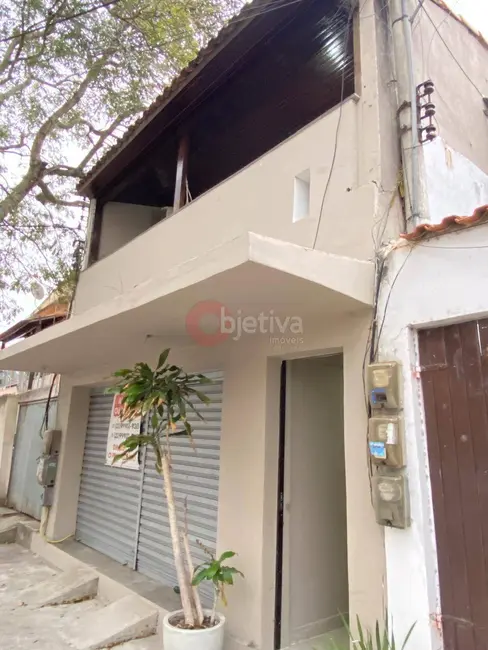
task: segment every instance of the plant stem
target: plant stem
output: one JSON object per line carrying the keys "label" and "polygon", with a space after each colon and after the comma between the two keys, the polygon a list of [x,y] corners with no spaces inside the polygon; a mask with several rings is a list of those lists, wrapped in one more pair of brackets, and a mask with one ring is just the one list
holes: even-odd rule
{"label": "plant stem", "polygon": [[[184,528],[182,532],[183,547],[185,552],[187,565],[189,574],[189,582],[192,582],[194,571],[194,567],[189,544],[187,514],[187,499],[185,499],[184,522]],[[193,597],[193,602],[195,607],[198,625],[202,625],[204,620],[204,616],[198,589],[197,587],[192,587]]]}
{"label": "plant stem", "polygon": [[218,600],[219,593],[217,588],[215,588],[214,591],[214,596],[213,605],[210,622],[212,624],[214,624],[216,616],[216,612]]}
{"label": "plant stem", "polygon": [[174,493],[172,483],[171,470],[167,452],[165,450],[162,455],[161,462],[161,468],[164,481],[164,488],[167,501],[168,514],[173,550],[175,564],[185,622],[189,626],[193,627],[195,623],[192,607],[191,588],[190,584],[188,583],[181,549],[181,545],[176,512]]}

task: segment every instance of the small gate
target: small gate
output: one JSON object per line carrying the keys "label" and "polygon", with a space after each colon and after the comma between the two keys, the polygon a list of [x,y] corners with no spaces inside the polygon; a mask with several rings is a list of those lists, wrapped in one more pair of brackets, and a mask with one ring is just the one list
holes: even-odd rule
{"label": "small gate", "polygon": [[[42,433],[44,429],[43,425],[46,409],[46,401],[20,404],[14,444],[12,467],[9,484],[8,499],[8,505],[14,509],[39,520],[41,515],[43,488],[38,484],[36,476],[37,470],[37,460],[41,456],[43,444]],[[49,409],[49,425],[54,427],[56,419],[57,400],[52,400]]]}
{"label": "small gate", "polygon": [[420,359],[437,546],[442,620],[445,650],[486,650],[488,646],[488,319],[422,331],[419,335]]}

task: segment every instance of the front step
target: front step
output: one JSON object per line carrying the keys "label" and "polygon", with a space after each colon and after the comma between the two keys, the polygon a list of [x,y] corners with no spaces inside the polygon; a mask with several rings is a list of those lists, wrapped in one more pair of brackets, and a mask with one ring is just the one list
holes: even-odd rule
{"label": "front step", "polygon": [[27,589],[19,595],[21,600],[25,605],[36,607],[43,607],[75,603],[94,598],[97,594],[98,588],[98,577],[95,573],[88,570],[78,569],[61,573],[56,576]]}
{"label": "front step", "polygon": [[128,595],[96,611],[91,612],[80,618],[76,623],[66,630],[63,635],[70,644],[78,650],[100,650],[114,646],[130,640],[148,637],[155,634],[158,620],[158,610],[145,600],[133,595]]}
{"label": "front step", "polygon": [[18,526],[23,523],[28,522],[30,518],[22,514],[14,512],[13,516],[10,512],[8,515],[0,517],[0,544],[10,544],[15,542],[16,540]]}

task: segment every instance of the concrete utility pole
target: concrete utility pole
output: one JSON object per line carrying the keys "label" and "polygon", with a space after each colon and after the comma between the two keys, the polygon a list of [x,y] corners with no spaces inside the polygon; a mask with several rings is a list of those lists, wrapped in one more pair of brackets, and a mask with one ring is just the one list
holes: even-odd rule
{"label": "concrete utility pole", "polygon": [[417,95],[415,76],[414,59],[411,16],[415,15],[418,3],[411,0],[392,0],[390,7],[391,25],[395,59],[396,81],[398,104],[398,120],[400,131],[401,145],[404,174],[408,230],[414,227],[425,218],[423,185],[420,172],[421,164],[421,147],[418,136]]}

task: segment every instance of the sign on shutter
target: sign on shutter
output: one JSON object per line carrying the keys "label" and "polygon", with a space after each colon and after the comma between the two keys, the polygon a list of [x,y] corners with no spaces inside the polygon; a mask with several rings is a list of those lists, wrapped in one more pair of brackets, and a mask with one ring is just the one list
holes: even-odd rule
{"label": "sign on shutter", "polygon": [[142,417],[123,420],[121,419],[122,407],[122,395],[118,394],[113,397],[112,411],[111,411],[107,441],[106,454],[106,460],[105,464],[114,467],[120,467],[125,469],[140,470],[139,455],[137,452],[131,457],[115,460],[119,454],[124,451],[121,445],[129,436],[140,434]]}

